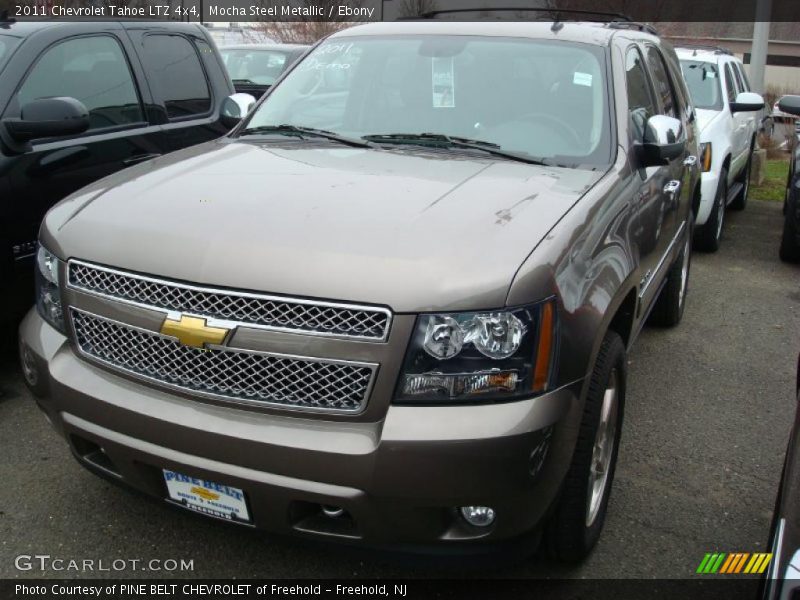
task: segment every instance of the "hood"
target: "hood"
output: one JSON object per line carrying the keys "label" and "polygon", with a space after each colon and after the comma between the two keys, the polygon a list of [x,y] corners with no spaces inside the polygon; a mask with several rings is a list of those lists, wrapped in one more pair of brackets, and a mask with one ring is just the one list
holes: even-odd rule
{"label": "hood", "polygon": [[711,109],[699,109],[698,107],[695,111],[699,131],[702,133],[711,122],[721,115],[724,111]]}
{"label": "hood", "polygon": [[502,307],[517,268],[559,219],[603,174],[586,170],[537,166],[458,152],[425,149],[377,150],[298,142],[256,143],[221,140],[190,148],[113,175],[86,188],[58,204],[47,215],[41,238],[62,258],[77,258],[124,269],[202,284],[271,293],[385,305],[397,312]]}

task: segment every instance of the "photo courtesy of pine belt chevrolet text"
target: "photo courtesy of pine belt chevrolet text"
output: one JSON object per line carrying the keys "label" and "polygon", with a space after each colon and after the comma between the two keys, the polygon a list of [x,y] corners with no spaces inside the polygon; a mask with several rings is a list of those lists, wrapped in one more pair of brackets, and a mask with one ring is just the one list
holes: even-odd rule
{"label": "photo courtesy of pine belt chevrolet text", "polygon": [[[697,116],[676,53],[647,26],[623,22],[455,22],[428,20],[358,25],[323,39],[281,74],[251,111],[249,97],[230,97],[221,108],[237,125],[226,136],[141,162],[85,186],[55,205],[43,219],[36,248],[36,305],[21,323],[19,348],[25,379],[47,417],[83,466],[104,478],[235,526],[378,547],[479,549],[531,537],[559,560],[580,560],[591,551],[603,529],[624,422],[628,352],[645,323],[678,326],[687,303],[694,224],[701,198]],[[46,135],[45,121],[91,119],[77,99],[30,97],[16,127],[21,145]],[[216,49],[203,60],[221,62]]]}

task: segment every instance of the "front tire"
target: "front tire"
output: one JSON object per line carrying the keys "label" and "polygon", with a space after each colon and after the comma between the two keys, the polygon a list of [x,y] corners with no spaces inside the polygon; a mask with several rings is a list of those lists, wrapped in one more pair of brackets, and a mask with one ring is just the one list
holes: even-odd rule
{"label": "front tire", "polygon": [[688,291],[691,262],[692,238],[692,229],[693,219],[691,214],[687,223],[689,230],[686,234],[683,248],[680,254],[671,267],[667,275],[667,279],[652,311],[649,319],[652,324],[665,327],[671,327],[676,325],[681,321],[685,307],[686,298]]}
{"label": "front tire", "polygon": [[545,529],[545,548],[552,557],[566,561],[578,561],[586,557],[597,543],[604,524],[617,460],[626,388],[627,364],[625,346],[620,336],[613,330],[605,334],[591,377],[572,463],[566,476],[558,504]]}
{"label": "front tire", "polygon": [[699,250],[707,252],[715,252],[719,249],[724,221],[726,207],[727,189],[727,171],[723,168],[721,172],[711,212],[708,219],[704,225],[698,227],[695,236],[695,245]]}

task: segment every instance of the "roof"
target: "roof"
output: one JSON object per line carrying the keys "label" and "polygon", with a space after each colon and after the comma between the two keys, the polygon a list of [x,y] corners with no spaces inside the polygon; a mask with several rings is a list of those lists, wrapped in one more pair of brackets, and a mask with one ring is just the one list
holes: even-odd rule
{"label": "roof", "polygon": [[561,40],[599,45],[607,45],[615,34],[624,33],[655,40],[654,36],[627,28],[619,29],[604,23],[563,21],[561,28],[554,32],[552,28],[553,22],[537,21],[495,21],[465,22],[442,20],[423,20],[419,21],[401,21],[373,23],[355,26],[333,34],[332,38],[359,36],[407,35],[454,35],[510,37],[537,39]]}
{"label": "roof", "polygon": [[[0,21],[0,34],[23,38],[45,29],[73,27],[77,25],[85,25],[96,21],[101,26],[105,26],[109,23],[108,19],[62,20],[52,19],[54,20],[22,20]],[[126,27],[138,27],[150,25],[161,29],[190,30],[196,31],[200,26],[200,24],[169,21],[148,21],[126,20],[115,22]]]}
{"label": "roof", "polygon": [[704,62],[716,63],[725,58],[734,60],[738,60],[730,52],[723,48],[716,49],[712,47],[682,47],[678,46],[674,48],[679,59],[692,59]]}
{"label": "roof", "polygon": [[228,45],[222,45],[218,46],[219,50],[254,50],[292,52],[303,51],[311,47],[309,45],[297,44],[232,44]]}

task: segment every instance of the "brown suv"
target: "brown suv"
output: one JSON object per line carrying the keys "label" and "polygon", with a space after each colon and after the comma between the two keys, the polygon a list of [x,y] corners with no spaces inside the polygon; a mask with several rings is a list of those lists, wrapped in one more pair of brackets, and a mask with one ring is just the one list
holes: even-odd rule
{"label": "brown suv", "polygon": [[20,327],[24,373],[41,406],[82,464],[91,470],[188,509],[248,526],[377,544],[482,545],[545,530],[554,555],[571,560],[586,555],[599,537],[611,489],[625,399],[627,350],[648,317],[670,326],[681,320],[688,282],[693,209],[699,198],[694,117],[673,49],[637,25],[616,23],[431,22],[367,24],[330,36],[296,64],[229,136],[139,165],[88,186],[52,208],[40,228],[37,304]]}

